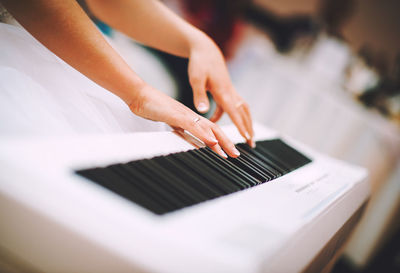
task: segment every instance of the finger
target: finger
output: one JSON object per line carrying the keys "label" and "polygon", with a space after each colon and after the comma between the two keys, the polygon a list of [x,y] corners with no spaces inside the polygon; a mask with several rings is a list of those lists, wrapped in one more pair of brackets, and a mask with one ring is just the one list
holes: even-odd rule
{"label": "finger", "polygon": [[218,140],[219,141],[219,145],[230,155],[228,156],[235,158],[239,156],[241,154],[240,153],[236,148],[234,144],[224,133],[216,124],[212,129],[212,130],[214,134]]}
{"label": "finger", "polygon": [[211,118],[210,117],[210,121],[215,123],[216,122],[221,118],[224,112],[222,107],[217,104],[217,106]]}
{"label": "finger", "polygon": [[215,145],[210,147],[213,151],[222,157],[226,159],[229,157],[226,154],[221,148],[219,144],[215,144]]}
{"label": "finger", "polygon": [[[228,158],[227,154],[223,151],[219,144],[220,143],[218,143],[211,145],[206,145],[209,147],[216,153],[220,156],[226,159],[227,158]],[[214,135],[211,131],[210,129],[209,132],[210,130],[210,134]]]}
{"label": "finger", "polygon": [[254,132],[253,127],[251,115],[248,104],[246,103],[244,103],[241,108],[242,116],[247,132],[249,132],[250,138],[247,142],[251,147],[255,148],[254,136]]}
{"label": "finger", "polygon": [[211,147],[219,143],[218,142],[218,141],[214,134],[209,130],[205,130],[197,123],[192,126],[186,129],[187,130],[193,134],[194,136],[198,138],[202,141],[208,146]]}
{"label": "finger", "polygon": [[[213,128],[218,126],[215,125],[215,124],[204,118],[201,118],[201,121],[197,122],[196,126],[197,128],[195,129],[201,129],[201,132],[199,133],[199,137],[202,141],[203,136],[206,139],[214,138],[217,142],[213,142],[207,143],[204,141],[206,144],[208,146],[214,151],[221,156],[225,158],[227,158],[226,154],[222,149],[219,144],[219,142],[224,143],[224,147],[228,147],[231,149],[223,149],[227,152],[233,157],[237,157],[240,153],[236,150],[232,142],[229,147],[227,144],[226,145],[227,141],[231,142],[230,141],[222,132],[218,132],[218,135],[215,134]],[[232,150],[232,146],[236,151]]]}
{"label": "finger", "polygon": [[251,114],[248,104],[246,103],[243,108],[245,113],[246,123],[248,124],[247,128],[248,127],[251,137],[253,138],[254,136],[253,123]]}
{"label": "finger", "polygon": [[209,109],[209,101],[207,95],[205,83],[205,77],[197,76],[198,75],[194,75],[189,77],[190,83],[192,87],[193,93],[194,104],[199,113],[203,113],[207,112]]}
{"label": "finger", "polygon": [[247,131],[246,127],[242,118],[242,115],[240,114],[241,110],[239,110],[235,107],[230,107],[228,114],[233,122],[237,128],[240,134],[245,138],[246,142],[248,142],[251,140],[251,136],[250,135]]}
{"label": "finger", "polygon": [[[215,83],[210,85],[210,90],[214,96],[214,91],[219,90],[230,90],[231,95],[225,94],[224,96],[216,97],[216,102],[217,100],[218,105],[221,105],[223,109],[227,112],[231,119],[238,129],[241,135],[245,138],[247,143],[250,145],[252,144],[252,137],[250,133],[252,130],[252,126],[249,122],[244,120],[244,116],[245,112],[240,109],[244,106],[248,107],[246,103],[239,97],[234,95],[235,91],[232,87],[227,89],[222,87]],[[249,123],[249,125],[246,124]]]}
{"label": "finger", "polygon": [[219,144],[219,143],[222,140],[217,138],[219,137],[213,133],[215,132],[211,129],[215,125],[206,119],[204,119],[203,122],[198,124],[203,130],[207,135],[212,136],[219,141],[218,142],[218,143],[209,145],[206,146],[208,146],[215,152],[219,155],[224,158],[226,158],[228,157],[224,151],[222,149]]}

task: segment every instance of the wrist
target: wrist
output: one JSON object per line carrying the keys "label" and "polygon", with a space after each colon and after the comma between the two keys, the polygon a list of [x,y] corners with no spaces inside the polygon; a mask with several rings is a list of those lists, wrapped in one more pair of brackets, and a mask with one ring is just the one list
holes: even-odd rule
{"label": "wrist", "polygon": [[126,103],[133,113],[138,114],[139,114],[143,105],[145,96],[145,91],[147,84],[146,82],[139,78],[138,78],[134,80],[129,85],[124,91],[120,93],[119,97]]}
{"label": "wrist", "polygon": [[193,34],[189,40],[189,48],[188,53],[189,51],[189,56],[194,52],[198,50],[206,50],[211,47],[214,46],[216,46],[213,40],[207,35],[203,32],[197,29],[196,30]]}

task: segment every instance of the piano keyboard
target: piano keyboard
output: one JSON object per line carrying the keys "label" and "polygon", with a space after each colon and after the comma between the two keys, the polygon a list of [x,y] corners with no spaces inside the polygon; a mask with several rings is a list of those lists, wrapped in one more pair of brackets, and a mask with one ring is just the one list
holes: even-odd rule
{"label": "piano keyboard", "polygon": [[254,150],[245,144],[237,144],[236,146],[241,153],[240,157],[224,159],[220,157],[207,147],[146,159],[81,170],[77,170],[76,173],[157,214],[161,215],[242,190],[273,180],[307,164],[312,161],[280,139],[257,141]]}

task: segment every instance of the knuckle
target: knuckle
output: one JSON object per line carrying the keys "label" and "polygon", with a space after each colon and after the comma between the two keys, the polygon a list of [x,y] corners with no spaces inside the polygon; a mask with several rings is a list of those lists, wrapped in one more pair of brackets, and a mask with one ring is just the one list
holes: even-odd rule
{"label": "knuckle", "polygon": [[226,92],[224,92],[220,95],[221,101],[222,99],[223,104],[228,104],[232,101],[233,97],[232,95]]}
{"label": "knuckle", "polygon": [[217,144],[219,143],[217,141],[216,143],[214,137],[210,136],[206,136],[204,140],[204,141],[206,145],[211,147]]}
{"label": "knuckle", "polygon": [[215,122],[209,121],[211,129],[217,131],[219,131],[219,127],[214,123]]}
{"label": "knuckle", "polygon": [[205,122],[201,124],[202,129],[206,132],[207,132],[207,135],[211,137],[212,135],[213,137],[213,129],[211,128],[213,128],[207,121],[207,123]]}
{"label": "knuckle", "polygon": [[196,85],[196,86],[201,84],[202,82],[202,77],[200,75],[196,74],[194,75],[192,75],[189,80],[192,85]]}
{"label": "knuckle", "polygon": [[224,92],[230,92],[231,89],[230,84],[226,79],[224,79],[213,77],[211,80],[212,83],[214,87]]}
{"label": "knuckle", "polygon": [[217,133],[221,135],[224,135],[224,133],[220,127],[215,123],[212,122],[212,130]]}
{"label": "knuckle", "polygon": [[178,120],[182,128],[183,127],[185,129],[190,130],[194,128],[195,128],[196,122],[194,122],[194,116],[187,113],[183,113]]}
{"label": "knuckle", "polygon": [[202,129],[206,131],[208,131],[209,127],[209,126],[206,121],[202,120],[203,121],[199,122],[199,124]]}

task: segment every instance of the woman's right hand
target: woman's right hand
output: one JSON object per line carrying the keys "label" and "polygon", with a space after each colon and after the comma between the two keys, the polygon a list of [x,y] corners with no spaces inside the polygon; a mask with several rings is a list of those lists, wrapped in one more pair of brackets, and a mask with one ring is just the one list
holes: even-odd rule
{"label": "woman's right hand", "polygon": [[149,85],[144,83],[140,89],[135,91],[132,98],[126,102],[133,113],[147,119],[164,122],[172,127],[186,130],[202,141],[214,151],[222,157],[226,158],[227,154],[231,157],[237,157],[241,154],[235,147],[233,143],[224,133],[219,126],[207,119],[200,116],[179,102],[159,91]]}
{"label": "woman's right hand", "polygon": [[[230,157],[237,157],[239,154],[234,145],[216,124],[198,115],[185,106],[159,91],[144,83],[107,42],[80,7],[76,1],[51,1],[41,0],[33,1],[23,0],[17,1],[5,0],[1,2],[27,30],[44,45],[55,54],[84,75],[98,84],[118,96],[128,104],[133,113],[145,118],[164,122],[173,127],[185,129],[201,140],[219,155],[226,157],[224,150]],[[198,33],[195,29],[166,8],[160,1],[138,1],[105,1],[98,2],[106,5],[96,9],[99,15],[104,15],[105,19],[110,19],[111,25],[115,24],[128,32],[133,37],[149,45],[158,46],[163,50],[182,57],[189,57],[188,38],[193,33]]]}

